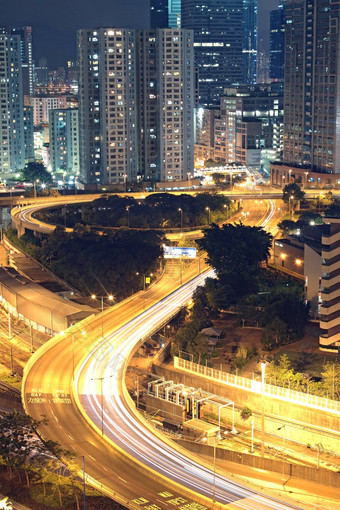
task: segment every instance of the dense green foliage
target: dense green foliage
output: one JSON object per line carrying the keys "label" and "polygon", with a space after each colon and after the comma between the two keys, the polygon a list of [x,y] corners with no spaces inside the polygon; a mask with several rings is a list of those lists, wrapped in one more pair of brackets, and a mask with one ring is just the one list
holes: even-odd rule
{"label": "dense green foliage", "polygon": [[180,351],[185,351],[192,355],[194,360],[199,363],[208,357],[208,350],[207,337],[199,332],[202,330],[212,325],[212,318],[216,317],[216,311],[213,310],[210,305],[206,295],[205,288],[199,286],[194,293],[192,300],[193,300],[193,305],[190,311],[190,317],[182,327],[176,333],[172,346],[172,355],[178,355]]}
{"label": "dense green foliage", "polygon": [[[67,234],[63,227],[57,227],[53,233],[41,242],[28,233],[16,241],[23,249],[59,276],[85,295],[109,293],[114,295],[117,301],[141,289],[143,285],[142,274],[159,269],[162,255],[161,247],[162,239],[159,235],[151,231],[144,232],[120,230],[114,231],[107,235],[100,236],[79,225],[72,234]],[[9,237],[13,238],[13,234],[9,233]]]}
{"label": "dense green foliage", "polygon": [[33,162],[29,162],[25,167],[22,173],[22,177],[24,181],[27,181],[32,183],[38,180],[42,183],[48,183],[52,181],[52,175],[47,171],[45,166],[41,163]]}
{"label": "dense green foliage", "polygon": [[39,219],[72,227],[78,223],[105,227],[124,226],[135,228],[157,228],[161,229],[187,227],[207,225],[210,217],[210,222],[221,222],[227,218],[234,209],[234,205],[225,196],[212,193],[200,193],[195,196],[183,194],[177,195],[166,193],[153,193],[142,200],[138,200],[131,197],[120,197],[116,195],[104,195],[89,204],[68,206],[63,212],[58,211],[43,211],[38,214]]}
{"label": "dense green foliage", "polygon": [[294,183],[291,183],[286,185],[283,189],[283,196],[282,198],[285,203],[289,203],[290,199],[294,202],[296,202],[304,199],[305,194],[304,192],[298,184]]}
{"label": "dense green foliage", "polygon": [[323,365],[323,369],[321,375],[321,381],[312,380],[308,375],[296,371],[291,367],[291,363],[287,355],[283,353],[277,360],[273,360],[267,363],[265,372],[266,382],[279,386],[286,387],[299,391],[303,391],[336,400],[340,400],[340,364],[337,362],[332,363],[328,362]]}
{"label": "dense green foliage", "polygon": [[207,254],[207,261],[215,268],[218,279],[214,282],[209,282],[208,292],[211,300],[215,300],[216,308],[225,308],[233,304],[237,304],[243,296],[256,292],[259,284],[258,278],[260,263],[268,258],[272,237],[260,227],[254,227],[246,226],[240,223],[235,225],[230,224],[221,226],[215,225],[206,231],[203,238],[197,243]]}

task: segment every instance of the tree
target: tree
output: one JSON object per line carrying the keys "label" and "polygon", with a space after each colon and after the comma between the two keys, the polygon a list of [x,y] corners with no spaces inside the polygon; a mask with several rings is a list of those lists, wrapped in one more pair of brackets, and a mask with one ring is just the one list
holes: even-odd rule
{"label": "tree", "polygon": [[205,231],[203,238],[198,241],[199,246],[208,253],[207,260],[215,269],[218,275],[223,274],[229,275],[235,273],[244,273],[248,272],[252,273],[259,267],[260,263],[268,258],[270,251],[272,238],[271,234],[265,232],[262,227],[256,227],[246,226],[241,223],[235,225],[229,224],[221,226],[213,225],[211,229]]}
{"label": "tree", "polygon": [[340,400],[340,364],[336,363],[326,362],[323,367],[322,376],[322,381],[325,391],[329,398]]}
{"label": "tree", "polygon": [[287,324],[280,319],[279,317],[275,317],[267,326],[266,329],[266,333],[275,340],[276,346],[280,345],[285,338],[287,334]]}
{"label": "tree", "polygon": [[277,224],[278,227],[284,235],[286,235],[291,234],[295,229],[296,231],[296,222],[292,220],[283,220]]}
{"label": "tree", "polygon": [[222,174],[218,172],[214,172],[212,175],[212,177],[216,185],[217,186],[221,186],[222,183],[225,183],[226,179],[225,180],[225,175]]}
{"label": "tree", "polygon": [[28,415],[24,415],[14,411],[15,412],[3,414],[0,418],[0,457],[2,461],[10,470],[24,468],[26,473],[27,485],[29,485],[29,479],[26,465],[30,457],[35,457],[39,456],[39,464],[50,460],[51,456],[59,457],[63,452],[58,443],[48,440],[44,440],[37,430],[42,425],[47,425],[47,420],[36,420]]}
{"label": "tree", "polygon": [[305,194],[304,192],[298,184],[294,183],[291,183],[286,185],[283,189],[283,196],[282,198],[284,202],[288,204],[290,199],[294,201],[295,202],[302,200],[303,200]]}
{"label": "tree", "polygon": [[26,181],[34,183],[37,179],[42,183],[48,183],[52,181],[52,177],[50,173],[46,169],[46,168],[42,163],[34,162],[29,162],[25,167],[22,173],[22,178]]}

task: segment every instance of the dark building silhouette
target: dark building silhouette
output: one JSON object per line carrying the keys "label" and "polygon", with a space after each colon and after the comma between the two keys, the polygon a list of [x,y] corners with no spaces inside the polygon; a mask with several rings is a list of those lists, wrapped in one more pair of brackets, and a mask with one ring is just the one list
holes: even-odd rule
{"label": "dark building silhouette", "polygon": [[258,0],[243,0],[243,46],[244,68],[244,83],[256,84],[257,80],[257,46],[258,24]]}
{"label": "dark building silhouette", "polygon": [[283,3],[278,9],[271,11],[270,16],[270,77],[271,81],[282,81],[284,76],[284,44],[285,22],[285,7]]}
{"label": "dark building silhouette", "polygon": [[194,30],[194,39],[195,61],[199,74],[199,103],[203,106],[213,106],[219,104],[219,99],[223,92],[225,87],[236,82],[241,83],[244,77],[243,62],[243,0],[182,0],[181,21],[182,28]]}

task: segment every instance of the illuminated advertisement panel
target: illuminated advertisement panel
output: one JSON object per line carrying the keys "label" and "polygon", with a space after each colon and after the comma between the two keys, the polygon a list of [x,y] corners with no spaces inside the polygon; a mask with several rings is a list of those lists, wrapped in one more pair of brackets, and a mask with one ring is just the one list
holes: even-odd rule
{"label": "illuminated advertisement panel", "polygon": [[177,259],[184,258],[192,259],[196,258],[196,248],[192,247],[185,247],[167,246],[163,246],[164,254],[164,258],[170,259],[171,258]]}

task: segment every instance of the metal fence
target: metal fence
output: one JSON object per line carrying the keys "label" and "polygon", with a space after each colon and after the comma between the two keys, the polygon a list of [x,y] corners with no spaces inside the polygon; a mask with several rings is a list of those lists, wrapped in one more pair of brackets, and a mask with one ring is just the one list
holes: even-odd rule
{"label": "metal fence", "polygon": [[296,391],[269,384],[264,384],[260,381],[250,379],[238,376],[189,361],[178,357],[174,357],[174,367],[180,369],[218,381],[234,387],[249,391],[266,396],[309,407],[331,412],[336,414],[340,414],[340,402],[310,394]]}

